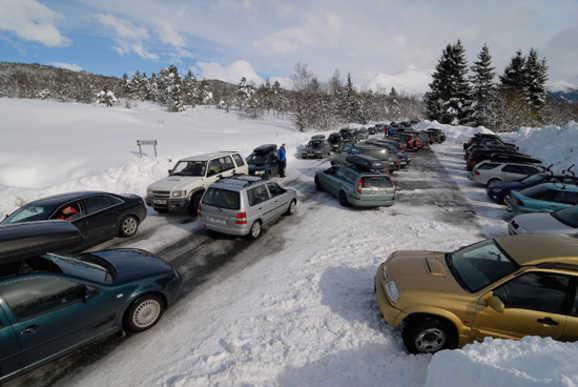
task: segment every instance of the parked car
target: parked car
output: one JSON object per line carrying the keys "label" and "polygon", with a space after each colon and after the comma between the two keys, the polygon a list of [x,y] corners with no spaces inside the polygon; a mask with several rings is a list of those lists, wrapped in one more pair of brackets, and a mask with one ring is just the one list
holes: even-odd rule
{"label": "parked car", "polygon": [[369,132],[367,128],[359,128],[356,135],[357,139],[357,141],[361,141],[366,140],[369,138]]}
{"label": "parked car", "polygon": [[445,142],[446,138],[445,134],[443,133],[441,129],[434,128],[430,128],[425,131],[429,134],[430,139],[430,143],[441,143]]}
{"label": "parked car", "polygon": [[500,137],[494,134],[484,133],[477,133],[472,137],[471,137],[469,141],[463,145],[464,150],[466,150],[473,145],[499,146],[511,147],[515,150],[518,150],[518,148],[515,144],[509,143],[504,142]]}
{"label": "parked car", "polygon": [[77,246],[79,251],[117,237],[132,237],[137,233],[139,226],[146,217],[146,208],[143,200],[140,196],[129,194],[122,195],[105,192],[91,191],[84,191],[55,195],[30,202],[11,213],[2,221],[3,225],[50,220],[64,220],[76,225],[83,237],[82,243]]}
{"label": "parked car", "polygon": [[542,234],[565,235],[574,237],[578,237],[578,206],[574,206],[548,213],[529,213],[516,216],[509,222],[508,231],[509,235],[528,234]]}
{"label": "parked car", "polygon": [[60,221],[0,225],[0,323],[0,383],[64,355],[85,345],[120,331],[137,332],[149,329],[159,321],[165,309],[177,299],[181,285],[181,277],[171,265],[143,250],[129,249],[117,249],[98,251],[72,256],[52,252],[69,248],[71,242],[82,239],[79,230],[71,223]]}
{"label": "parked car", "polygon": [[405,144],[405,151],[417,151],[423,149],[423,144],[417,134],[410,132],[403,131],[398,133],[395,137]]}
{"label": "parked car", "polygon": [[401,162],[395,153],[390,152],[385,148],[367,144],[344,144],[341,150],[341,152],[334,155],[331,160],[332,165],[336,163],[344,163],[349,155],[364,155],[373,157],[383,162],[386,168],[383,172],[388,173],[400,169]]}
{"label": "parked car", "polygon": [[369,135],[374,135],[378,134],[377,131],[376,126],[371,126],[367,128]]}
{"label": "parked car", "polygon": [[404,344],[410,353],[433,353],[443,349],[460,347],[474,341],[480,341],[489,336],[507,339],[519,339],[528,335],[549,336],[559,340],[574,341],[578,339],[578,319],[573,312],[576,293],[575,283],[578,279],[578,239],[558,236],[508,236],[483,241],[449,253],[434,251],[395,251],[378,269],[375,276],[375,289],[378,307],[384,319],[390,326],[401,327]]}
{"label": "parked car", "polygon": [[562,175],[555,175],[545,172],[528,176],[520,180],[497,182],[492,184],[488,184],[487,189],[487,195],[494,201],[498,203],[503,203],[506,196],[512,191],[519,191],[542,183],[553,182],[551,183],[574,184],[578,185],[578,179],[572,176]]}
{"label": "parked car", "polygon": [[221,178],[231,176],[235,174],[248,174],[249,170],[246,162],[238,152],[223,151],[186,158],[178,161],[176,165],[169,172],[169,176],[150,185],[147,190],[146,203],[158,212],[164,212],[176,210],[187,210],[191,213],[196,213],[200,199],[208,186]]}
{"label": "parked car", "polygon": [[326,140],[326,136],[322,134],[318,134],[320,135],[313,135],[310,140]]}
{"label": "parked car", "polygon": [[516,213],[545,212],[550,212],[576,205],[578,205],[578,185],[567,185],[552,183],[544,183],[518,191],[513,191],[504,199],[509,211]]}
{"label": "parked car", "polygon": [[303,149],[301,155],[303,159],[312,158],[320,158],[320,159],[329,157],[331,153],[331,148],[328,142],[324,139],[314,139],[312,138],[306,145]]}
{"label": "parked car", "polygon": [[506,151],[502,150],[498,151],[494,150],[475,150],[467,161],[466,170],[472,171],[475,165],[483,161],[504,162],[527,164],[542,164],[541,160],[533,158],[527,155],[514,152]]}
{"label": "parked car", "polygon": [[328,138],[328,142],[330,145],[331,149],[334,153],[339,151],[341,147],[342,141],[341,135],[338,133],[331,133]]}
{"label": "parked car", "polygon": [[248,166],[249,175],[259,176],[266,180],[279,175],[280,167],[280,161],[278,157],[277,146],[274,144],[265,144],[267,145],[262,145],[254,149],[252,153],[246,159]]}
{"label": "parked car", "polygon": [[365,165],[353,165],[337,164],[327,169],[317,172],[314,178],[316,189],[325,191],[338,198],[341,205],[345,207],[349,206],[360,207],[369,207],[390,206],[394,204],[395,192],[395,188],[389,176],[379,173],[372,172],[367,170]]}
{"label": "parked car", "polygon": [[411,161],[410,157],[406,153],[401,151],[401,148],[399,143],[393,141],[381,139],[372,139],[366,142],[366,144],[372,145],[377,147],[381,147],[387,149],[391,153],[396,155],[400,162],[400,167],[404,168],[408,167]]}
{"label": "parked car", "polygon": [[261,235],[263,228],[271,224],[284,215],[292,215],[297,203],[297,194],[295,190],[282,187],[274,182],[268,182],[256,177],[248,176],[236,176],[231,178],[224,179],[210,186],[203,197],[199,209],[199,215],[201,223],[206,229],[225,234],[247,236],[252,239],[256,239]]}
{"label": "parked car", "polygon": [[465,150],[464,155],[465,160],[471,159],[474,152],[485,152],[489,154],[494,153],[521,154],[517,149],[513,147],[500,144],[489,145],[485,144],[473,144]]}
{"label": "parked car", "polygon": [[545,167],[538,165],[532,165],[516,163],[501,163],[497,162],[483,161],[476,165],[472,170],[471,179],[480,184],[489,186],[495,183],[503,181],[513,181],[522,179],[530,175],[534,175],[545,171]]}
{"label": "parked car", "polygon": [[343,128],[339,130],[340,137],[341,135],[342,142],[355,142],[354,136],[352,130],[347,128]]}

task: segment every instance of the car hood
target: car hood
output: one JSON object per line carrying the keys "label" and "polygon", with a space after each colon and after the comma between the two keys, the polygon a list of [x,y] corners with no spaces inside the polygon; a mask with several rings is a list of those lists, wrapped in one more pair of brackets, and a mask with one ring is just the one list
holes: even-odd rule
{"label": "car hood", "polygon": [[531,214],[524,214],[516,216],[513,220],[519,225],[518,233],[541,234],[565,234],[576,233],[576,229],[568,226],[560,222],[549,213],[535,213]]}
{"label": "car hood", "polygon": [[465,294],[464,290],[457,282],[449,270],[444,259],[445,253],[432,251],[402,251],[393,253],[386,263],[386,269],[391,280],[395,281],[398,288],[401,294],[414,293],[430,292],[452,294]]}
{"label": "car hood", "polygon": [[113,268],[114,272],[114,277],[115,283],[121,284],[140,280],[144,278],[162,274],[170,273],[174,270],[171,265],[145,251],[136,249],[113,249],[109,250],[99,251],[89,253],[88,260],[91,257],[105,261],[107,265]]}
{"label": "car hood", "polygon": [[191,185],[202,182],[202,177],[180,176],[168,176],[150,185],[148,188],[155,191],[170,191],[182,189],[187,189]]}

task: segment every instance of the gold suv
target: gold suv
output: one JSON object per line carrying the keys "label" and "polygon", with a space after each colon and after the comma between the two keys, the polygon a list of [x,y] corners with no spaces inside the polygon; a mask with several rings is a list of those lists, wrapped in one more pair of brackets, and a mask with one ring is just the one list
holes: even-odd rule
{"label": "gold suv", "polygon": [[559,340],[578,340],[578,301],[576,297],[576,290],[578,283],[578,239],[560,236],[519,235],[486,240],[460,249],[451,253],[424,251],[402,251],[393,253],[378,269],[375,279],[375,289],[378,306],[384,318],[389,325],[402,328],[402,336],[406,347],[410,353],[431,353],[447,348],[454,348],[488,336],[511,339],[517,339],[529,335],[549,336]]}

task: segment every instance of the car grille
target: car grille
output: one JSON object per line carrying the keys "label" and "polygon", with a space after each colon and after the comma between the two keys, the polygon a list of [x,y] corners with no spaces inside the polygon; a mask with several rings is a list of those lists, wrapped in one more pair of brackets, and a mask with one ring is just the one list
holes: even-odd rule
{"label": "car grille", "polygon": [[514,229],[518,229],[519,228],[519,224],[516,223],[518,222],[512,221],[511,224]]}
{"label": "car grille", "polygon": [[170,191],[153,191],[152,193],[153,199],[169,199],[170,195]]}

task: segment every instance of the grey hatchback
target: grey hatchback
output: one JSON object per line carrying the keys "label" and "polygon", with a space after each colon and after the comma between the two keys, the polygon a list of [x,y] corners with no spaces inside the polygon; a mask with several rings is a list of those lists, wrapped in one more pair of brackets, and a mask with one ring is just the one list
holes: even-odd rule
{"label": "grey hatchback", "polygon": [[328,169],[317,172],[315,176],[315,185],[318,190],[324,190],[338,198],[342,206],[370,207],[389,206],[394,205],[395,192],[395,188],[389,176],[382,174],[369,171],[365,171],[352,165],[345,165],[337,164]]}
{"label": "grey hatchback", "polygon": [[202,198],[198,216],[202,225],[209,230],[231,235],[246,236],[252,239],[256,239],[261,235],[263,227],[272,223],[284,215],[293,215],[297,201],[297,194],[295,190],[284,188],[275,182],[265,181],[258,177],[239,175],[223,179],[209,187]]}

